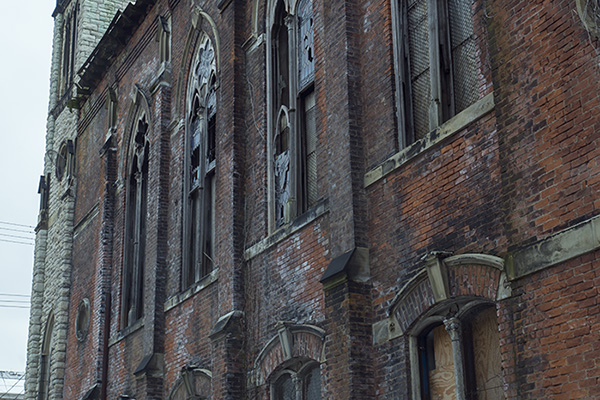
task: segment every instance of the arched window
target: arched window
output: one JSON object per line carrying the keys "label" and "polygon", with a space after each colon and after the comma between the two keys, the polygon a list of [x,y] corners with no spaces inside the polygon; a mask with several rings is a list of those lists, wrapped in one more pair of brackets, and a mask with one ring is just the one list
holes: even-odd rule
{"label": "arched window", "polygon": [[472,0],[391,0],[394,11],[396,82],[396,91],[401,147],[405,147],[422,138],[429,132],[475,102],[479,98],[478,88],[473,23]]}
{"label": "arched window", "polygon": [[418,360],[412,360],[413,378],[417,374],[413,372],[418,369],[419,395],[421,400],[446,399],[474,399],[499,400],[505,398],[502,386],[498,326],[495,306],[489,303],[467,299],[457,299],[437,309],[435,313],[431,313],[426,317],[425,327],[413,336],[412,340],[417,349]]}
{"label": "arched window", "polygon": [[315,110],[316,104],[314,81],[315,62],[313,5],[311,0],[299,0],[294,11],[286,0],[280,0],[275,3],[270,29],[269,66],[270,135],[271,145],[269,150],[272,180],[272,197],[270,201],[274,228],[281,226],[314,205],[318,197],[317,186],[317,161],[316,157],[317,139]]}
{"label": "arched window", "polygon": [[317,362],[310,360],[292,360],[289,365],[277,374],[272,384],[271,391],[271,400],[321,400],[321,390],[320,367]]}
{"label": "arched window", "polygon": [[177,380],[169,398],[169,400],[207,400],[212,398],[212,373],[208,370],[188,365],[182,369],[180,376]]}
{"label": "arched window", "polygon": [[39,390],[38,391],[38,400],[45,400],[49,399],[50,392],[51,372],[51,365],[54,343],[53,336],[54,328],[54,315],[52,313],[47,322],[42,345],[42,350],[40,358]]}
{"label": "arched window", "polygon": [[451,399],[464,400],[495,400],[504,398],[503,379],[500,356],[499,326],[496,315],[496,302],[510,296],[510,290],[504,269],[504,260],[496,256],[478,253],[451,255],[445,252],[433,251],[422,257],[423,266],[402,288],[392,302],[390,327],[391,339],[402,337],[408,338],[410,361],[410,383],[413,400]]}
{"label": "arched window", "polygon": [[184,209],[185,232],[183,280],[183,287],[187,288],[211,272],[214,267],[214,246],[216,143],[217,104],[216,89],[217,85],[215,52],[210,39],[206,35],[202,34],[193,60],[187,97],[186,156],[185,186],[187,197]]}
{"label": "arched window", "polygon": [[122,328],[130,326],[143,316],[143,292],[146,228],[147,201],[148,191],[148,159],[149,151],[148,130],[149,126],[145,111],[138,110],[132,127],[131,140],[129,152],[126,201],[125,242],[125,256],[122,281]]}

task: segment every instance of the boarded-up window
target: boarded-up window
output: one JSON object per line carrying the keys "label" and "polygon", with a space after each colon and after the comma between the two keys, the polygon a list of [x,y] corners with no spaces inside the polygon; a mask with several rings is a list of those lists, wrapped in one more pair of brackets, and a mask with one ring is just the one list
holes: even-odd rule
{"label": "boarded-up window", "polygon": [[[460,318],[460,332],[454,338],[460,338],[460,343],[454,347],[450,336],[445,325],[437,325],[424,331],[418,338],[421,400],[453,400],[460,398],[475,400],[499,400],[504,398],[502,387],[498,326],[494,307],[487,307],[474,313],[470,313]],[[457,393],[457,380],[463,380],[464,393]]]}

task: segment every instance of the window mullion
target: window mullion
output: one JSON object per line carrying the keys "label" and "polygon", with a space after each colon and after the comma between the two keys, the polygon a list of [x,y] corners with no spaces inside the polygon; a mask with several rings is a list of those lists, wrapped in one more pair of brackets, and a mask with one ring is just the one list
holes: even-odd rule
{"label": "window mullion", "polygon": [[444,320],[445,327],[451,339],[453,356],[456,390],[456,400],[466,400],[465,379],[464,361],[462,339],[462,327],[461,322],[457,317],[452,317]]}
{"label": "window mullion", "polygon": [[401,134],[399,135],[400,147],[402,149],[413,143],[415,139],[415,131],[412,113],[413,113],[410,65],[409,36],[408,6],[406,0],[399,0],[399,4],[400,10],[397,14],[400,19],[398,37],[399,49],[398,53],[399,83],[398,92],[400,109],[398,110],[399,128]]}
{"label": "window mullion", "polygon": [[298,104],[298,93],[297,52],[297,43],[296,39],[297,31],[297,18],[288,16],[285,21],[288,31],[288,53],[293,56],[288,58],[288,71],[290,90],[288,91],[289,95],[289,102],[290,106],[288,111],[290,120],[289,126],[290,170],[290,195],[287,208],[286,223],[290,221],[293,217],[298,215],[297,211],[298,205],[297,197],[299,192],[299,183],[298,174],[299,176],[300,141],[298,129],[300,123],[299,118],[299,113],[296,112]]}
{"label": "window mullion", "polygon": [[138,165],[138,170],[135,174],[136,184],[136,194],[135,217],[134,228],[133,261],[132,282],[130,296],[130,307],[128,319],[128,323],[130,324],[137,319],[138,295],[139,286],[142,282],[139,282],[139,270],[141,267],[141,258],[142,256],[140,246],[142,225],[143,179],[145,178],[143,175],[143,156],[137,161],[141,160],[141,165]]}
{"label": "window mullion", "polygon": [[439,0],[429,0],[428,9],[429,39],[430,43],[429,50],[431,93],[431,99],[429,109],[429,129],[432,130],[439,126],[443,119],[442,112],[442,92],[441,71],[440,46],[439,23],[440,19],[439,10]]}

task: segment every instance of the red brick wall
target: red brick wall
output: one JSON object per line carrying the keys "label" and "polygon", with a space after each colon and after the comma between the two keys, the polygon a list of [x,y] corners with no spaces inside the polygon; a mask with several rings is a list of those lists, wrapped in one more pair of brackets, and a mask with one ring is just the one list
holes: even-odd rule
{"label": "red brick wall", "polygon": [[[260,351],[276,333],[276,321],[316,325],[326,330],[327,362],[322,368],[324,398],[409,398],[410,378],[407,342],[405,336],[372,346],[372,324],[387,319],[392,299],[421,265],[420,257],[429,251],[472,252],[504,256],[509,252],[596,214],[599,208],[598,97],[598,55],[574,12],[574,2],[474,1],[480,98],[494,91],[494,110],[364,189],[364,173],[398,151],[390,2],[386,0],[348,2],[315,0],[315,33],[318,152],[318,191],[327,208],[323,215],[246,261],[243,251],[267,238],[266,43],[241,45],[252,35],[252,3],[235,0],[222,11],[213,1],[202,5],[216,24],[221,47],[218,99],[216,263],[219,268],[218,280],[164,313],[164,301],[181,292],[184,138],[185,94],[195,37],[190,35],[192,15],[188,2],[158,1],[79,112],[91,123],[79,131],[75,221],[80,221],[100,198],[100,214],[75,240],[73,282],[70,314],[73,321],[81,297],[90,296],[93,316],[110,306],[110,347],[108,365],[102,361],[103,347],[101,322],[93,319],[87,341],[78,345],[70,325],[65,396],[78,395],[108,367],[108,399],[125,393],[140,399],[168,397],[185,364],[213,370],[213,398],[249,398],[267,395],[269,385],[244,387]],[[513,282],[513,296],[498,305],[504,375],[508,398],[597,397],[597,286],[598,256],[595,252]],[[137,84],[149,98],[151,139],[146,302],[144,326],[119,340],[125,208],[125,185],[130,105]],[[331,259],[357,246],[369,248],[371,280],[364,285],[349,281],[326,292],[319,281]],[[172,53],[170,86],[149,91],[157,72],[156,17],[168,11],[172,14]],[[108,126],[103,101],[108,85],[117,85],[119,111],[114,154],[99,157]],[[497,279],[472,267],[473,280],[452,279],[453,293],[491,296],[486,286]],[[143,357],[152,353],[165,353],[165,377],[136,379],[132,374]],[[220,317],[237,309],[245,314],[223,338],[208,337]],[[259,3],[259,34],[264,32],[265,1]],[[98,294],[108,279],[112,302]],[[206,21],[201,24],[215,44],[217,39]]]}
{"label": "red brick wall", "polygon": [[570,398],[585,399],[597,398],[600,393],[598,382],[600,367],[597,362],[600,352],[599,330],[600,326],[600,314],[598,303],[600,252],[596,251],[522,279],[514,285],[513,298],[506,301],[500,312],[500,332],[503,367],[506,372],[507,399],[535,398],[554,399]]}

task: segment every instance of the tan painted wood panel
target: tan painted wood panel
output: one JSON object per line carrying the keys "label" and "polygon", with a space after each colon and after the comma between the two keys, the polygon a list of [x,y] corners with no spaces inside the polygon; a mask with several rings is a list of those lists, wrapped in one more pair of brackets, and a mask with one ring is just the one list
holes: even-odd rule
{"label": "tan painted wood panel", "polygon": [[451,339],[444,326],[441,325],[433,329],[434,341],[434,353],[436,369],[430,371],[430,381],[432,400],[456,400],[454,366]]}
{"label": "tan painted wood panel", "polygon": [[498,327],[495,308],[491,307],[478,314],[472,321],[474,360],[478,400],[499,400],[504,398],[502,386]]}

